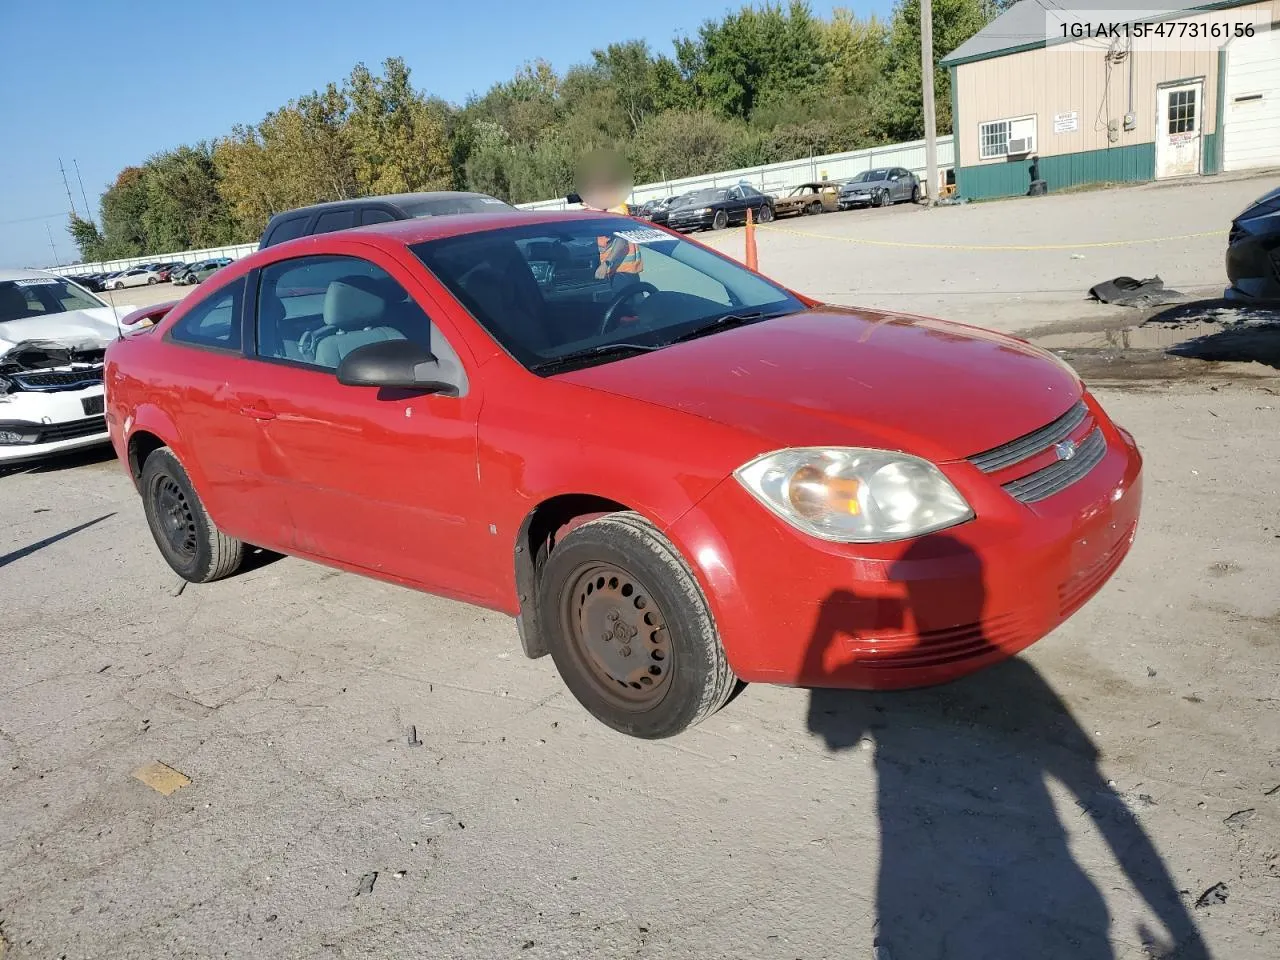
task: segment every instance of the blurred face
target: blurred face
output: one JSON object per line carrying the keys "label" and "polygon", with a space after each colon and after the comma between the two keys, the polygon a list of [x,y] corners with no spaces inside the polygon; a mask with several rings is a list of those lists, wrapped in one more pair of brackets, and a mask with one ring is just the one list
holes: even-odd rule
{"label": "blurred face", "polygon": [[628,195],[633,184],[629,164],[621,155],[611,150],[599,150],[585,155],[580,162],[577,177],[577,191],[587,206],[599,209],[607,209],[622,203]]}

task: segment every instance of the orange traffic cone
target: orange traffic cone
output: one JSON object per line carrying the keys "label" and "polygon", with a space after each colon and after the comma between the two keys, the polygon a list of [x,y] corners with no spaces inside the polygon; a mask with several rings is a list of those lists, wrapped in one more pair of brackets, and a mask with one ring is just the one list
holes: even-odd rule
{"label": "orange traffic cone", "polygon": [[745,236],[745,264],[751,271],[758,271],[758,261],[754,222],[752,210],[749,206],[746,213]]}

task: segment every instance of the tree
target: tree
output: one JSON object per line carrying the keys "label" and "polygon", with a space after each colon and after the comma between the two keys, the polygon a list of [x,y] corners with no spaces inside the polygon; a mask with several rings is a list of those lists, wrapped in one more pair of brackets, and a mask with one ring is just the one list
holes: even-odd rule
{"label": "tree", "polygon": [[218,178],[211,147],[202,143],[196,147],[184,146],[151,158],[146,165],[146,207],[142,219],[147,239],[147,253],[159,253],[221,245],[233,241],[234,225],[226,203],[218,188]]}
{"label": "tree", "polygon": [[631,157],[639,179],[651,181],[680,178],[723,168],[737,134],[734,125],[708,111],[683,111],[671,110],[654,116],[643,124],[631,144]]}
{"label": "tree", "polygon": [[123,169],[110,188],[104,194],[101,201],[101,216],[103,240],[102,253],[108,257],[125,257],[141,255],[148,250],[148,240],[144,220],[148,199],[145,169],[136,166]]}
{"label": "tree", "polygon": [[823,83],[826,69],[818,23],[805,3],[794,0],[785,11],[781,6],[746,7],[718,22],[708,21],[700,28],[696,51],[688,39],[676,47],[683,67],[692,74],[693,85],[707,107],[729,117],[748,118],[758,103],[770,96],[795,93]]}
{"label": "tree", "polygon": [[96,225],[91,221],[86,220],[73,213],[69,217],[67,229],[79,251],[81,260],[85,262],[90,262],[102,259],[103,238]]}
{"label": "tree", "polygon": [[362,193],[374,195],[449,188],[452,180],[451,156],[445,130],[446,113],[411,87],[409,80],[410,72],[402,58],[386,59],[383,77],[376,77],[361,63],[354,68],[347,82],[346,94],[351,106],[346,126],[355,166],[355,176]]}
{"label": "tree", "polygon": [[[875,96],[877,127],[890,142],[923,138],[923,120],[920,45],[920,0],[899,0],[892,16],[887,47],[887,65],[882,81],[878,84]],[[933,0],[934,78],[938,135],[950,133],[952,124],[949,73],[937,67],[938,61],[978,31],[987,21],[983,0]]]}

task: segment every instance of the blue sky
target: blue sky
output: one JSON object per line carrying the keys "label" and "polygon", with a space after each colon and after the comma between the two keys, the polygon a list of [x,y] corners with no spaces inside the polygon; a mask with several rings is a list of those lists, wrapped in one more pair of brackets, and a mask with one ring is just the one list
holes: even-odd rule
{"label": "blue sky", "polygon": [[[52,262],[48,225],[61,263],[77,256],[65,227],[68,204],[58,167],[60,157],[66,166],[77,211],[85,212],[71,161],[77,161],[95,218],[99,196],[120,169],[165,148],[222,135],[236,122],[253,122],[291,98],[344,77],[358,60],[374,66],[390,56],[404,56],[417,86],[455,102],[510,76],[523,62],[542,56],[559,69],[588,60],[592,49],[620,39],[643,37],[657,50],[669,52],[674,35],[695,32],[700,23],[741,5],[723,0],[650,0],[616,3],[589,0],[454,2],[435,0],[216,0],[212,3],[143,4],[133,0],[0,0],[0,35],[6,38],[0,69],[0,266],[46,265]],[[887,14],[893,0],[856,0],[840,4],[814,0],[813,11],[826,15],[834,5]]]}

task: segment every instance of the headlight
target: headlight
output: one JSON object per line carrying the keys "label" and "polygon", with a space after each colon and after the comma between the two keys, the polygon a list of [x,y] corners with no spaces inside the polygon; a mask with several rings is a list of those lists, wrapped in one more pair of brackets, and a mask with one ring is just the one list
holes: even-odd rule
{"label": "headlight", "polygon": [[700,215],[704,215],[712,212],[712,208],[708,207],[704,207],[694,211],[695,214]]}
{"label": "headlight", "polygon": [[825,540],[848,543],[888,542],[915,537],[966,521],[974,516],[973,510],[937,467],[925,460],[897,452],[858,448],[814,448],[786,449],[760,457],[735,471],[735,477],[764,505],[797,529]]}

